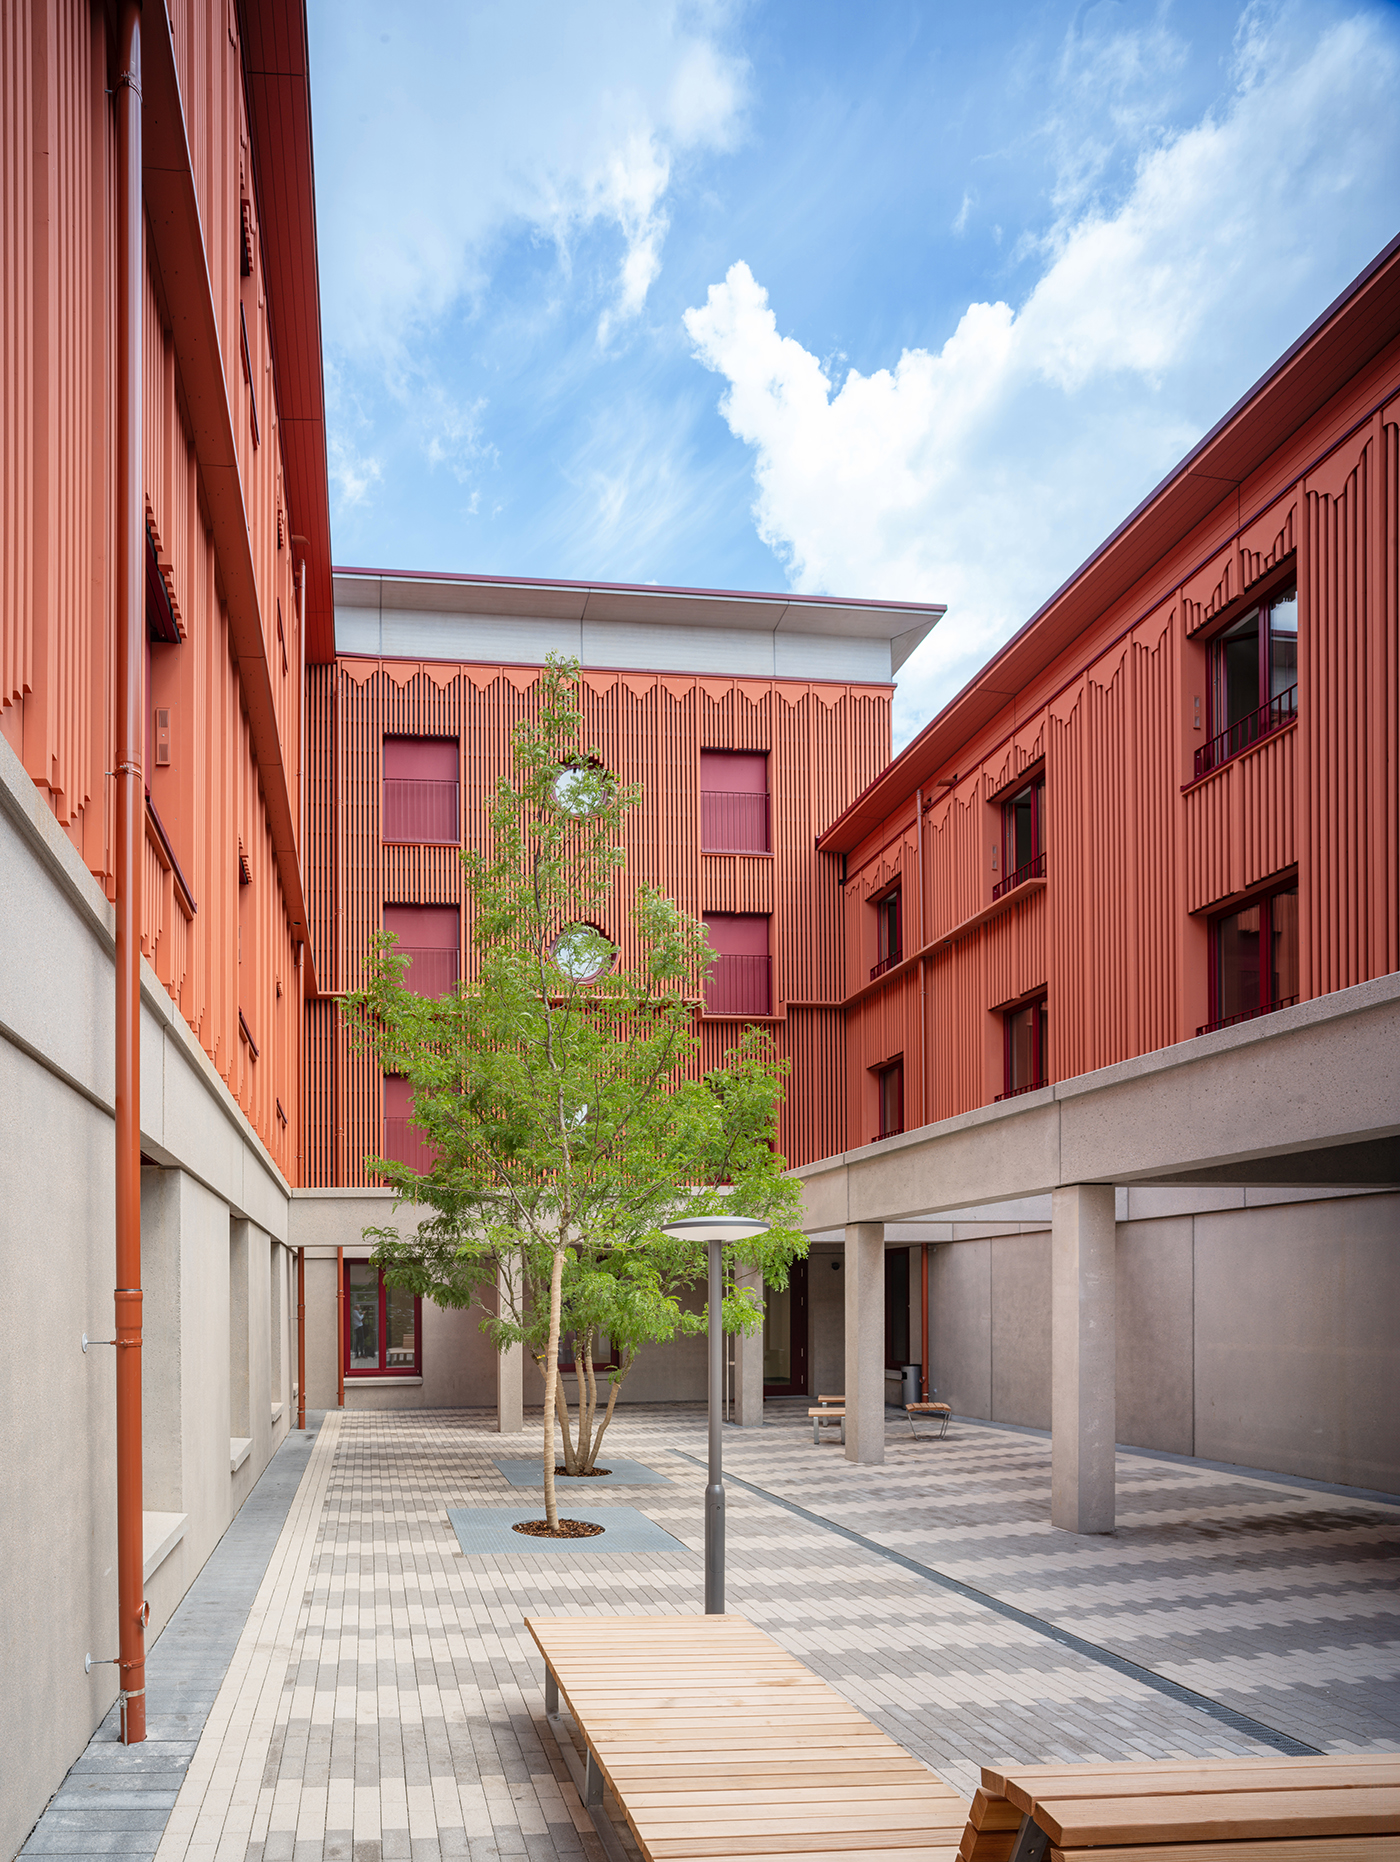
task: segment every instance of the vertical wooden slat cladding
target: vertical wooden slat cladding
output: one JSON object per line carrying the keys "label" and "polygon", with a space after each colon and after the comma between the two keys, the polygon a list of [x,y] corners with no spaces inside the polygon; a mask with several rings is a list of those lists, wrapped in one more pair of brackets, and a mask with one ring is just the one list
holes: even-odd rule
{"label": "vertical wooden slat cladding", "polygon": [[[781,1054],[827,1069],[816,1083],[794,1074],[779,1139],[794,1162],[825,1154],[840,1139],[841,965],[839,862],[813,852],[816,835],[889,756],[889,692],[803,683],[588,671],[582,678],[583,740],[623,782],[641,784],[642,803],[626,824],[627,861],[604,925],[629,961],[636,955],[629,916],[640,881],[660,886],[694,917],[711,910],[771,918],[773,1032]],[[510,733],[535,705],[537,668],[349,658],[308,674],[309,811],[307,873],[319,975],[324,989],[354,989],[363,979],[363,959],[386,904],[461,904],[464,965],[469,959],[471,931],[455,848],[382,843],[380,815],[385,738],[454,738],[459,745],[462,832],[465,844],[484,850],[491,793],[509,766]],[[381,1082],[318,1002],[308,1014],[307,1166],[321,1182],[363,1183],[365,1154],[380,1150]],[[769,856],[701,855],[699,761],[702,749],[762,750],[769,758],[773,853]],[[738,1039],[741,1023],[701,1020],[706,1066]],[[338,1155],[331,1135],[338,1120],[344,1132]]]}
{"label": "vertical wooden slat cladding", "polygon": [[[910,747],[908,785],[881,784],[883,820],[867,807],[825,843],[848,850],[844,905],[851,1144],[874,1135],[871,1069],[903,1052],[908,1112],[939,1120],[987,1102],[1003,1089],[1002,1013],[1044,988],[1049,1012],[1049,1078],[1061,1080],[1188,1038],[1207,1017],[1211,917],[1298,873],[1302,996],[1311,997],[1400,969],[1400,369],[1388,350],[1318,418],[1258,464],[1253,480],[1184,534],[1168,534],[1155,565],[1112,608],[1083,622],[1080,649],[1047,650],[1039,672],[962,742],[938,721],[928,729],[938,751]],[[1212,640],[1259,601],[1283,592],[1296,572],[1299,597],[1298,719],[1251,743],[1198,781],[1192,758],[1208,725]],[[993,899],[1001,801],[1043,757],[1045,887],[1032,896]],[[923,1022],[911,980],[920,952],[906,940],[903,966],[871,981],[876,898],[897,880],[910,892],[918,848],[909,815],[923,797]],[[923,1035],[927,1089],[917,1080],[919,1035]]]}
{"label": "vertical wooden slat cladding", "polygon": [[1396,826],[1397,821],[1395,740],[1396,620],[1392,594],[1397,525],[1397,487],[1394,473],[1395,429],[1388,410],[1307,478],[1304,490],[1304,544],[1300,556],[1299,756],[1302,811],[1299,859],[1303,912],[1301,943],[1304,993],[1320,995],[1397,967]]}
{"label": "vertical wooden slat cladding", "polygon": [[[176,0],[171,18],[185,119],[183,139],[189,148],[205,253],[170,264],[171,217],[152,210],[147,222],[141,372],[144,500],[149,530],[182,643],[153,648],[147,703],[171,712],[170,763],[144,772],[169,848],[148,837],[142,948],[280,1169],[295,1182],[299,1141],[292,1124],[301,1094],[302,973],[283,885],[296,879],[275,848],[268,800],[281,801],[301,762],[301,666],[290,535],[281,493],[280,437],[261,271],[242,282],[236,262],[242,181],[242,77],[230,10]],[[113,892],[111,809],[115,524],[113,485],[115,174],[107,15],[82,0],[56,0],[47,7],[8,7],[0,20],[0,192],[5,228],[0,274],[0,727],[95,877]],[[190,429],[192,399],[172,331],[207,328],[209,290],[223,356],[200,352],[203,418],[223,392],[238,445],[235,492],[244,515],[271,685],[276,741],[256,746],[227,605],[228,565],[215,542],[210,501],[228,497],[229,460],[200,452]],[[242,291],[263,432],[255,449],[246,435],[247,387],[233,342]],[[147,103],[156,80],[155,38],[148,35]]]}

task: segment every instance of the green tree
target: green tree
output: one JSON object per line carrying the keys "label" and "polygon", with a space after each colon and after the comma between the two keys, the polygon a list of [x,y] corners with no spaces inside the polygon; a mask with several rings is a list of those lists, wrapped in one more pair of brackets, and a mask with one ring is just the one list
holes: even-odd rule
{"label": "green tree", "polygon": [[[725,1329],[752,1331],[762,1314],[734,1277],[740,1268],[757,1268],[777,1288],[806,1244],[796,1225],[800,1194],[774,1144],[786,1068],[763,1029],[748,1028],[721,1068],[699,1077],[696,1010],[711,957],[702,926],[651,885],[637,885],[618,948],[599,926],[620,921],[625,878],[624,823],[640,792],[618,784],[583,742],[577,662],[551,660],[536,687],[534,711],[513,732],[511,773],[496,784],[486,848],[463,853],[473,960],[453,994],[432,1000],[407,992],[394,938],[375,938],[365,988],[344,1002],[357,1036],[382,1068],[409,1080],[414,1116],[434,1161],[424,1173],[381,1157],[368,1160],[404,1203],[423,1210],[415,1232],[368,1230],[387,1280],[447,1305],[472,1305],[484,1284],[499,1286],[498,1309],[482,1322],[499,1351],[522,1341],[542,1365],[545,1383],[543,1466],[548,1529],[557,1530],[554,1424],[562,1421],[566,1470],[591,1469],[625,1377],[643,1344],[707,1326],[683,1299],[705,1276],[704,1248],[663,1234],[662,1223],[723,1209],[767,1221],[771,1228],[726,1263]],[[580,1408],[575,1442],[557,1364],[564,1331],[574,1332]],[[603,1416],[592,1358],[602,1337],[618,1351]]]}

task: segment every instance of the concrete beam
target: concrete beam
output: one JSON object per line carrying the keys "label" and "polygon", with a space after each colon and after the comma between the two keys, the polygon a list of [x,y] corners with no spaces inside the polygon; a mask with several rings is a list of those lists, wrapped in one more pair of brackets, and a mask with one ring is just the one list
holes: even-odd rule
{"label": "concrete beam", "polygon": [[1115,1192],[1112,1184],[1080,1184],[1060,1187],[1054,1192],[1051,1235],[1052,1465],[1052,1525],[1077,1533],[1112,1533],[1115,1525],[1116,1309],[1115,1262]]}
{"label": "concrete beam", "polygon": [[793,1173],[804,1186],[804,1227],[809,1234],[854,1224],[919,1222],[943,1212],[1045,1195],[1068,1183],[1096,1182],[1218,1185],[1227,1182],[1375,1187],[1400,1174],[1400,973],[1371,981],[1229,1028],[802,1167]]}
{"label": "concrete beam", "polygon": [[848,1461],[879,1466],[884,1460],[885,1435],[884,1372],[885,1283],[884,1230],[881,1223],[849,1224],[845,1230],[845,1451]]}

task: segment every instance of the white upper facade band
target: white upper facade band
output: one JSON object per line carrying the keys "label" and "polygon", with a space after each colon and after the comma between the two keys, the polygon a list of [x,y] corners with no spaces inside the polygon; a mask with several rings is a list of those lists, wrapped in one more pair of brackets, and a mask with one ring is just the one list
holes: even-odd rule
{"label": "white upper facade band", "polygon": [[344,655],[537,665],[551,654],[576,657],[585,668],[885,684],[943,616],[944,605],[838,601],[818,597],[436,575],[341,569],[334,576],[336,651]]}

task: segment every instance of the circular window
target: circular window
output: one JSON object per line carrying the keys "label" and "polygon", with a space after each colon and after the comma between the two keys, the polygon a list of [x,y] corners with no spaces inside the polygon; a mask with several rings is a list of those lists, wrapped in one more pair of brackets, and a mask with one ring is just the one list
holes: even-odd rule
{"label": "circular window", "polygon": [[616,950],[606,935],[591,924],[580,921],[564,927],[555,940],[552,949],[553,960],[566,978],[575,983],[591,982],[606,973],[612,966]]}
{"label": "circular window", "polygon": [[607,806],[612,794],[614,779],[610,771],[596,761],[581,759],[564,764],[555,778],[553,792],[556,803],[562,812],[579,819],[597,815]]}

